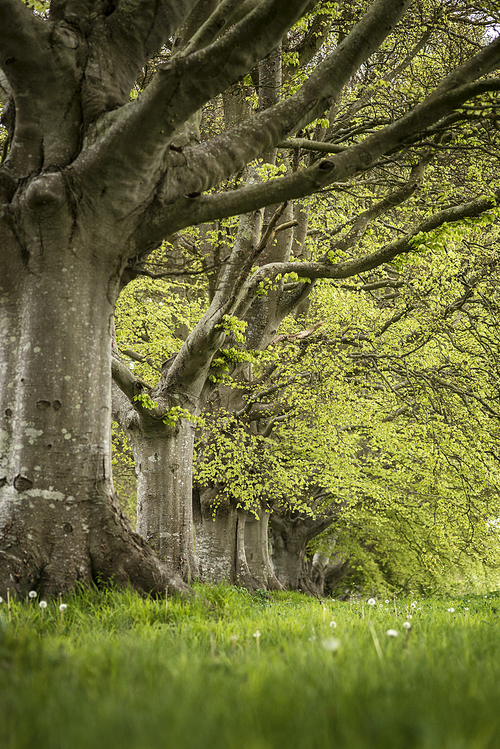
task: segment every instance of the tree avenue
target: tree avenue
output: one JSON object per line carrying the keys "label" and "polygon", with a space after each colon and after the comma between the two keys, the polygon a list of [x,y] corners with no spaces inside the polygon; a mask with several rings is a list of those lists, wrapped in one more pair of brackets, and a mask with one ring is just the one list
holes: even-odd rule
{"label": "tree avenue", "polygon": [[[179,565],[159,560],[139,535],[133,533],[114,500],[110,458],[112,319],[116,298],[132,269],[166,237],[188,226],[254,211],[224,267],[210,307],[138,411],[143,420],[156,419],[187,443],[193,443],[190,422],[177,417],[185,412],[196,415],[212,362],[264,284],[290,272],[309,278],[344,278],[374,268],[412,250],[412,236],[489,210],[493,196],[480,194],[463,204],[452,205],[425,217],[416,229],[366,255],[345,261],[329,254],[311,262],[259,262],[262,207],[309,195],[369,170],[418,141],[433,142],[441,123],[450,122],[468,101],[498,91],[500,79],[493,74],[500,64],[500,37],[476,46],[460,64],[392,121],[288,175],[225,192],[214,189],[333,107],[341,92],[408,13],[412,2],[381,0],[355,10],[351,25],[292,95],[204,142],[179,145],[179,135],[206,102],[229,88],[278,46],[290,27],[311,10],[338,13],[332,4],[300,0],[212,1],[54,2],[31,8],[19,0],[0,0],[0,92],[7,138],[0,169],[1,295],[0,396],[0,594],[36,589],[53,596],[80,583],[110,579],[147,591],[186,590]],[[139,97],[131,100],[130,92],[147,63],[161,51],[165,60]],[[128,400],[141,393],[135,377],[114,358],[115,377]],[[176,446],[171,443],[169,462],[177,464]],[[189,467],[181,468],[180,482],[189,480]]]}

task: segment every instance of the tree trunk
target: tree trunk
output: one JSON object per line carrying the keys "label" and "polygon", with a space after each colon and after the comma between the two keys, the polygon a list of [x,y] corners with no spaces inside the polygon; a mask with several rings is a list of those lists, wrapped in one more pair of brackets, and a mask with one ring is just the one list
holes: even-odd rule
{"label": "tree trunk", "polygon": [[112,261],[58,240],[48,230],[42,248],[35,242],[26,242],[23,249],[15,246],[0,281],[1,298],[0,397],[2,426],[0,432],[0,591],[5,595],[7,589],[22,594],[33,588],[46,595],[56,595],[72,588],[77,580],[86,583],[100,579],[130,582],[142,590],[164,589],[168,582],[167,572],[132,529],[114,502],[110,458],[110,334],[115,289],[111,280],[118,270]]}
{"label": "tree trunk", "polygon": [[273,524],[271,527],[271,537],[272,559],[274,568],[276,575],[281,583],[286,589],[293,590],[300,590],[302,579],[304,574],[305,556],[308,540],[306,529],[297,523],[292,523],[286,532],[277,532]]}
{"label": "tree trunk", "polygon": [[192,505],[186,498],[191,496],[192,478],[192,460],[194,437],[194,424],[181,418],[171,427],[147,417],[141,417],[135,412],[135,418],[126,426],[126,432],[129,437],[134,457],[137,479],[137,531],[171,569],[181,574],[184,580],[188,581],[198,576],[197,563],[195,556]]}
{"label": "tree trunk", "polygon": [[273,590],[283,590],[283,586],[277,578],[273,569],[269,555],[269,543],[268,538],[269,512],[259,508],[258,513],[258,517],[249,512],[245,512],[245,546],[247,563],[251,574],[258,584],[258,588]]}
{"label": "tree trunk", "polygon": [[235,505],[230,502],[221,502],[217,505],[215,515],[213,502],[218,493],[211,487],[195,487],[193,494],[196,536],[196,552],[199,562],[199,575],[202,580],[212,583],[218,583],[225,582],[229,584],[235,583],[237,578],[237,540],[238,512]]}
{"label": "tree trunk", "polygon": [[270,519],[270,529],[272,560],[276,574],[280,582],[286,589],[299,590],[314,596],[323,595],[324,585],[325,557],[315,553],[312,564],[307,564],[306,555],[308,543],[333,523],[333,516],[321,516],[317,518],[297,516],[293,517],[286,513],[281,515],[273,512]]}

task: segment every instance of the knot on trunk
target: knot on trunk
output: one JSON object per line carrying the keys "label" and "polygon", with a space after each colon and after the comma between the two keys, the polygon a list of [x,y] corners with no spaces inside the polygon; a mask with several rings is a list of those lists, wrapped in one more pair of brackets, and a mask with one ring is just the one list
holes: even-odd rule
{"label": "knot on trunk", "polygon": [[25,198],[28,206],[30,210],[36,213],[52,213],[57,209],[64,199],[64,187],[62,177],[58,174],[53,173],[40,176],[33,181],[26,189]]}
{"label": "knot on trunk", "polygon": [[14,480],[14,487],[18,492],[22,492],[28,490],[33,486],[33,482],[27,478],[20,475],[17,475]]}

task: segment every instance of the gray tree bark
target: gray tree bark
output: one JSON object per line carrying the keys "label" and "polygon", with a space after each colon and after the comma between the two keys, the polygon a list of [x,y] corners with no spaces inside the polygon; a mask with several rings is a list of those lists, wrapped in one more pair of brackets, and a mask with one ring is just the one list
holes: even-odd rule
{"label": "gray tree bark", "polygon": [[305,593],[316,595],[323,595],[321,579],[314,579],[306,559],[307,546],[311,540],[331,526],[334,521],[334,514],[321,515],[316,518],[285,512],[275,512],[271,516],[270,524],[271,528],[271,538],[272,560],[277,577],[284,587],[291,590],[300,590]]}

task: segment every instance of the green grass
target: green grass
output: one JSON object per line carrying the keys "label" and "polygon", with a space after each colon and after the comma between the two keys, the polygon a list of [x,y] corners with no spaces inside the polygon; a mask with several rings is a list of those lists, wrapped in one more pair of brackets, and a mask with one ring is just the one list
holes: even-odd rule
{"label": "green grass", "polygon": [[[337,747],[348,749],[463,749],[497,749],[500,745],[500,595],[420,600],[414,609],[409,600],[348,603],[312,600],[298,594],[251,595],[234,587],[199,587],[200,598],[188,602],[177,599],[166,602],[141,599],[131,592],[83,591],[65,601],[68,606],[61,619],[57,601],[42,611],[37,602],[12,602],[10,617],[5,601],[0,606],[0,748],[5,749],[227,749],[309,749]],[[335,653],[323,646],[333,632],[340,644]],[[412,613],[410,634],[407,638],[402,623]],[[399,637],[388,637],[388,628],[399,630]]]}

